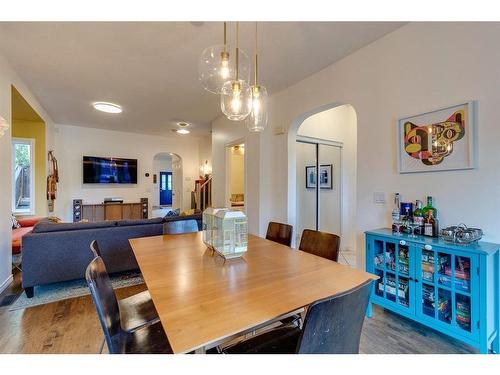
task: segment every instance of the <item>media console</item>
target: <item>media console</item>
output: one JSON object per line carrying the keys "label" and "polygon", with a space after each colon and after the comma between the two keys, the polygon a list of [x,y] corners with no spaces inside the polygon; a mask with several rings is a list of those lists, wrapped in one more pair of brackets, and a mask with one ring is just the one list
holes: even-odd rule
{"label": "media console", "polygon": [[83,204],[82,199],[77,199],[73,200],[73,221],[76,222],[86,220],[90,222],[94,222],[108,220],[123,220],[130,219],[135,220],[148,218],[148,198],[141,198],[140,202],[134,203],[112,202],[108,202],[100,204]]}

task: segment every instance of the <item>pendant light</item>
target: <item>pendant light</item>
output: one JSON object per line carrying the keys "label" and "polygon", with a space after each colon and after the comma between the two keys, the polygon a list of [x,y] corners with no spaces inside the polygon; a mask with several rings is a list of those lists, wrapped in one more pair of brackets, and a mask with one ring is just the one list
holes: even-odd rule
{"label": "pendant light", "polygon": [[255,24],[255,55],[254,78],[254,85],[251,86],[251,91],[252,109],[250,115],[246,119],[246,125],[249,131],[254,132],[262,132],[266,126],[268,121],[267,107],[268,97],[267,90],[265,87],[258,84],[258,45],[257,21]]}
{"label": "pendant light", "polygon": [[236,34],[235,79],[225,82],[222,87],[221,96],[221,110],[229,120],[238,121],[244,120],[249,114],[251,112],[252,104],[250,87],[246,80],[240,78],[240,64],[239,57],[240,59],[239,40],[239,24],[237,21],[236,26]]}
{"label": "pendant light", "polygon": [[[201,54],[198,67],[199,79],[204,89],[215,94],[221,94],[223,84],[230,80],[234,80],[236,75],[235,68],[234,59],[230,58],[230,47],[227,43],[227,23],[224,21],[223,28],[223,45],[217,45],[206,48]],[[240,70],[240,77],[248,77],[250,73],[248,56],[244,52],[240,51],[240,59],[243,59],[241,67],[246,71]]]}

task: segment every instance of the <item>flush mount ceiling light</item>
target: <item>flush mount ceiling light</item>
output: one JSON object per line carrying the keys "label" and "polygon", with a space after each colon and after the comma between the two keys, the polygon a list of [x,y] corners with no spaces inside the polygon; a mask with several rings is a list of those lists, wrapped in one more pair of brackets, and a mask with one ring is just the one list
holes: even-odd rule
{"label": "flush mount ceiling light", "polygon": [[184,122],[177,122],[177,124],[179,128],[177,129],[173,129],[172,131],[176,132],[176,133],[185,135],[190,133],[190,131],[186,129],[189,125],[188,123]]}
{"label": "flush mount ceiling light", "polygon": [[112,113],[115,114],[120,113],[123,111],[121,106],[118,105],[113,103],[105,102],[96,102],[92,104],[94,105],[93,106],[96,110],[108,113]]}

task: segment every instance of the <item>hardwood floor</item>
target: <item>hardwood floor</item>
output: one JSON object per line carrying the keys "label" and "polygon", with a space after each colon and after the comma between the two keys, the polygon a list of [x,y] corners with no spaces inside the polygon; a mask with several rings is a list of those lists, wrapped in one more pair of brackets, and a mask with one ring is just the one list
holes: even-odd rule
{"label": "hardwood floor", "polygon": [[[8,311],[8,306],[0,308],[0,353],[106,353],[107,350],[94,306],[90,296],[84,296],[16,311]],[[361,338],[360,353],[368,354],[453,353],[478,353],[475,349],[414,322],[374,306],[374,314],[373,318],[365,320]],[[118,298],[123,298],[136,293],[145,289],[144,285],[118,289],[117,294]],[[16,275],[18,284],[21,277]]]}

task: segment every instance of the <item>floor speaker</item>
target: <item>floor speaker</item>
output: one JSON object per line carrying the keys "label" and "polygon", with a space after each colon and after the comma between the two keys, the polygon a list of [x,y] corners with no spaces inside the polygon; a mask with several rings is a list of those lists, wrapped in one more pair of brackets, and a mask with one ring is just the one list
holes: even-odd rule
{"label": "floor speaker", "polygon": [[82,217],[82,199],[74,199],[73,202],[73,222],[77,222],[81,221]]}
{"label": "floor speaker", "polygon": [[148,217],[148,198],[141,198],[140,203],[141,201],[142,208],[141,206],[142,212],[142,217],[143,219],[147,219]]}

